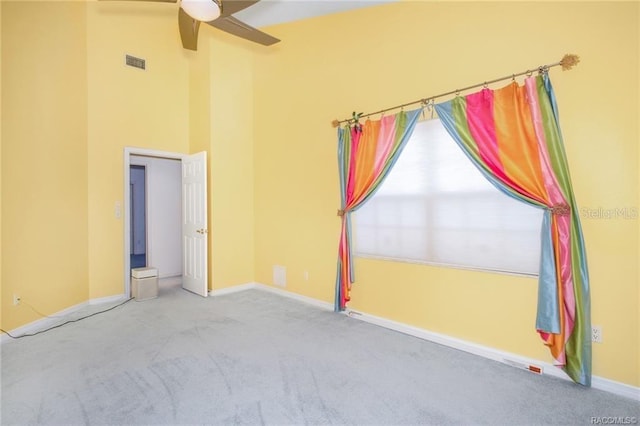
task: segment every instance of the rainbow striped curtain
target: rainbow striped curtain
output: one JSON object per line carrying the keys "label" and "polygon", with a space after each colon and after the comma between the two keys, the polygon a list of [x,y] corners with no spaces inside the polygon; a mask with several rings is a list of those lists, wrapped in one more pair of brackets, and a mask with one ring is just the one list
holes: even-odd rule
{"label": "rainbow striped curtain", "polygon": [[341,196],[341,208],[338,213],[342,218],[342,222],[336,278],[335,303],[335,311],[343,311],[350,299],[349,294],[354,278],[351,243],[351,221],[350,214],[366,203],[380,186],[395,163],[411,135],[420,115],[421,109],[407,112],[401,111],[393,115],[384,116],[379,120],[367,120],[363,126],[358,124],[338,129],[338,156]]}
{"label": "rainbow striped curtain", "polygon": [[559,124],[556,100],[547,72],[527,79],[522,87],[515,82],[499,90],[484,89],[479,92],[434,105],[444,126],[468,157],[491,183],[504,193],[516,199],[545,210],[541,236],[541,252],[536,329],[553,356],[555,364],[561,367],[576,382],[587,386],[591,385],[591,332],[589,282],[584,242],[578,211],[573,192]]}

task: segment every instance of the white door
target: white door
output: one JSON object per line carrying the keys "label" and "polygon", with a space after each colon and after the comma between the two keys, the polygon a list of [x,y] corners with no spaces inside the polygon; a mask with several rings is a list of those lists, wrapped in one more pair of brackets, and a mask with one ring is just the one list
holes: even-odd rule
{"label": "white door", "polygon": [[182,216],[183,250],[183,273],[182,282],[183,288],[204,297],[208,296],[207,261],[208,239],[207,218],[206,151],[182,158],[182,205],[183,209]]}

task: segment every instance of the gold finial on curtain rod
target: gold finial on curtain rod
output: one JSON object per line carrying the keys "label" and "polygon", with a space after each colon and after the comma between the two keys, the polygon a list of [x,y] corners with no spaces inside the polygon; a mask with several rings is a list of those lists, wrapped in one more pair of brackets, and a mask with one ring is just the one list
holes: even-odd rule
{"label": "gold finial on curtain rod", "polygon": [[[434,99],[454,94],[459,94],[460,92],[479,87],[485,87],[490,84],[510,79],[515,81],[515,77],[525,75],[531,76],[533,72],[532,70],[527,70],[522,72],[484,82],[463,88],[429,97],[425,97],[415,101],[392,107],[366,114],[360,115],[359,118],[362,118],[378,114],[416,104],[425,104],[425,102],[433,102]],[[541,72],[547,71],[550,67],[561,66],[563,71],[572,69],[575,66],[580,62],[579,56],[574,54],[565,54],[560,61],[552,64],[540,66],[532,69]],[[352,121],[354,119],[350,118],[349,119],[339,120],[333,120],[331,125],[335,128],[337,127],[342,123],[347,123]]]}
{"label": "gold finial on curtain rod", "polygon": [[574,54],[565,54],[561,61],[559,63],[562,67],[562,71],[569,70],[570,70],[576,65],[580,62],[579,56]]}

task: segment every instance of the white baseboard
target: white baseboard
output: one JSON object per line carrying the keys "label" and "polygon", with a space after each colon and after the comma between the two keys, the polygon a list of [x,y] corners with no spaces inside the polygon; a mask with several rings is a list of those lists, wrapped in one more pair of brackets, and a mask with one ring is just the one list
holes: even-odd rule
{"label": "white baseboard", "polygon": [[[571,381],[564,371],[550,363],[533,359],[437,333],[372,315],[348,309],[343,314],[350,316],[350,317],[409,335],[496,361],[518,368],[526,369],[535,373],[543,374]],[[260,283],[253,282],[212,292],[215,295],[227,294],[250,289],[258,289],[276,294],[329,310],[333,310],[333,304]],[[601,390],[638,401],[640,401],[640,388],[593,375],[592,380],[592,388]]]}
{"label": "white baseboard", "polygon": [[219,296],[234,293],[251,289],[258,289],[272,293],[318,307],[325,310],[333,310],[333,304],[313,298],[295,293],[276,287],[256,282],[252,282],[244,284],[238,285],[209,292],[209,295],[214,296]]}
{"label": "white baseboard", "polygon": [[118,295],[110,296],[100,298],[92,299],[91,298],[88,302],[89,305],[96,305],[100,304],[116,302],[123,301],[128,298],[123,294]]}
{"label": "white baseboard", "polygon": [[[125,294],[92,299],[86,301],[62,310],[50,315],[12,330],[8,332],[14,336],[20,336],[37,332],[53,325],[57,323],[66,316],[90,305],[96,305],[121,301],[126,299]],[[4,333],[0,337],[0,345],[15,340],[5,333]],[[29,309],[27,306],[25,309]]]}
{"label": "white baseboard", "polygon": [[592,376],[592,387],[597,389],[612,393],[617,395],[624,396],[637,401],[640,401],[640,387],[636,387],[619,382],[596,376]]}
{"label": "white baseboard", "polygon": [[259,283],[255,283],[256,287],[261,290],[276,294],[308,304],[312,305],[325,310],[329,310],[333,311],[334,305],[331,303],[323,301],[310,297],[291,292],[280,288],[267,285]]}
{"label": "white baseboard", "polygon": [[158,275],[158,279],[164,279],[171,278],[182,277],[182,272],[172,272],[168,273],[161,273]]}
{"label": "white baseboard", "polygon": [[229,287],[220,289],[216,289],[209,291],[209,296],[213,296],[213,297],[225,295],[243,291],[256,288],[257,284],[255,282],[247,283]]}

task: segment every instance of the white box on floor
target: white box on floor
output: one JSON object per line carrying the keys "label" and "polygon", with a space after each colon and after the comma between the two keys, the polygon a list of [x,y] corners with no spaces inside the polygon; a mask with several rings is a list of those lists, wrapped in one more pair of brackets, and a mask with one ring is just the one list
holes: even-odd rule
{"label": "white box on floor", "polygon": [[142,301],[158,297],[158,273],[156,268],[150,267],[145,267],[143,268],[136,268],[132,269],[132,274],[131,284],[132,296],[138,301]]}

